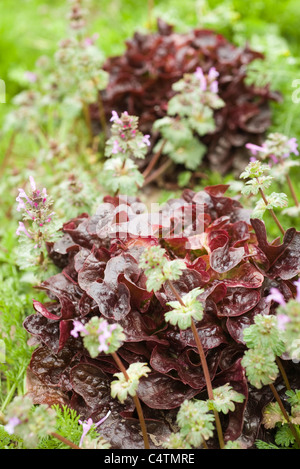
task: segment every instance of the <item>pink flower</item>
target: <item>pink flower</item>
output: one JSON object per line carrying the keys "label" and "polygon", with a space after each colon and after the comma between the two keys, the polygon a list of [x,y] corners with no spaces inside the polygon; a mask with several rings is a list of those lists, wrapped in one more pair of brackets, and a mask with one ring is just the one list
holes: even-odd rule
{"label": "pink flower", "polygon": [[17,196],[16,200],[19,204],[17,208],[17,211],[21,211],[20,210],[25,208],[26,206],[23,199],[25,199],[29,205],[33,206],[33,203],[30,198],[29,198],[24,190],[25,189],[20,188],[18,189],[19,193],[18,198]]}
{"label": "pink flower", "polygon": [[287,304],[286,303],[282,294],[277,288],[271,288],[270,290],[270,294],[266,299],[267,303],[268,302],[274,301],[283,306]]}
{"label": "pink flower", "polygon": [[29,176],[30,185],[31,185],[32,192],[34,192],[38,189],[36,189],[36,184],[34,178],[31,176]]}
{"label": "pink flower", "polygon": [[248,143],[245,145],[247,149],[249,149],[252,153],[252,154],[256,156],[258,152],[266,152],[266,150],[263,146],[259,146],[251,143]]}
{"label": "pink flower", "polygon": [[92,427],[94,425],[96,429],[99,425],[100,425],[108,418],[111,413],[111,411],[109,410],[105,417],[104,417],[98,422],[94,424],[92,419],[90,418],[86,421],[82,422],[81,420],[77,421],[83,426],[83,432],[80,440],[79,447],[82,447],[83,442],[85,437]]}
{"label": "pink flower", "polygon": [[17,230],[16,231],[16,235],[19,236],[22,234],[20,233],[24,233],[28,238],[32,239],[32,237],[27,230],[23,222],[19,222],[19,226]]}
{"label": "pink flower", "polygon": [[200,87],[201,91],[206,91],[207,87],[207,84],[206,79],[204,75],[203,71],[201,67],[198,67],[196,70],[195,74],[196,78],[200,81]]}
{"label": "pink flower", "polygon": [[87,47],[94,45],[95,41],[99,38],[99,34],[95,33],[92,37],[88,37],[84,39],[84,45]]}
{"label": "pink flower", "polygon": [[271,156],[270,154],[270,158],[274,164],[277,164],[279,161],[277,157],[276,156],[272,154]]}
{"label": "pink flower", "polygon": [[11,417],[8,422],[8,423],[4,428],[6,432],[10,435],[12,435],[14,433],[15,429],[15,427],[19,425],[21,422],[19,418],[17,417]]}
{"label": "pink flower", "polygon": [[120,123],[121,121],[119,117],[117,112],[113,110],[112,112],[112,116],[110,120],[110,122],[116,122]]}
{"label": "pink flower", "polygon": [[217,94],[219,90],[218,82],[217,81],[213,81],[210,85],[210,91],[213,93]]}
{"label": "pink flower", "polygon": [[290,318],[286,315],[282,314],[278,314],[280,315],[277,315],[277,319],[278,329],[282,331],[286,330],[285,329],[285,324],[289,322],[290,322]]}
{"label": "pink flower", "polygon": [[219,88],[218,83],[216,79],[218,78],[219,74],[215,68],[216,67],[211,67],[208,74],[208,80],[211,92],[217,94],[219,90]]}
{"label": "pink flower", "polygon": [[83,443],[85,437],[92,427],[93,425],[93,421],[90,417],[88,420],[83,422],[80,420],[77,421],[82,425],[83,429],[83,432],[80,440],[79,447],[81,447]]}
{"label": "pink flower", "polygon": [[299,154],[298,148],[298,144],[296,138],[291,138],[288,142],[288,144],[290,148],[290,152],[293,153],[298,156]]}
{"label": "pink flower", "polygon": [[84,326],[80,321],[74,320],[73,322],[74,328],[70,333],[74,338],[78,338],[80,332],[83,332],[87,334],[88,336],[88,332]]}
{"label": "pink flower", "polygon": [[120,147],[118,142],[116,139],[113,144],[113,147],[111,153],[113,154],[117,154],[121,151],[121,147]]}
{"label": "pink flower", "polygon": [[152,145],[151,144],[149,138],[150,140],[150,135],[146,134],[148,135],[144,135],[143,138],[143,143],[147,145],[148,146]]}
{"label": "pink flower", "polygon": [[109,349],[108,345],[109,341],[111,338],[113,330],[117,329],[116,328],[116,325],[109,325],[107,321],[103,320],[100,325],[98,331],[98,339],[100,344],[98,348],[99,352],[105,352]]}
{"label": "pink flower", "polygon": [[219,77],[219,72],[214,68],[216,67],[211,67],[208,74],[208,78],[210,82],[214,81],[215,80]]}

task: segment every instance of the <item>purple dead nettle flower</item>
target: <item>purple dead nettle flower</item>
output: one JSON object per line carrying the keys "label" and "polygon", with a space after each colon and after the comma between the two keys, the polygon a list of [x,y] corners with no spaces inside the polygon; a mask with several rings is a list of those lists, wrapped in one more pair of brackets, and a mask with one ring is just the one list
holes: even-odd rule
{"label": "purple dead nettle flower", "polygon": [[196,70],[195,75],[200,82],[200,88],[203,92],[207,90],[207,87],[213,93],[217,94],[218,92],[218,83],[216,79],[218,78],[219,74],[215,68],[216,67],[211,67],[208,73],[207,77],[206,78],[201,67],[198,67]]}
{"label": "purple dead nettle flower", "polygon": [[84,326],[80,321],[74,320],[73,323],[74,327],[72,331],[70,333],[74,338],[78,338],[80,332],[82,332],[87,335],[88,335],[88,332]]}
{"label": "purple dead nettle flower", "polygon": [[295,138],[291,138],[290,140],[289,138],[288,144],[290,148],[290,152],[296,154],[294,155],[299,156],[298,146],[297,139]]}
{"label": "purple dead nettle flower", "polygon": [[82,422],[81,420],[77,421],[82,425],[83,429],[83,432],[80,440],[79,447],[81,448],[83,444],[84,440],[84,439],[92,427],[94,425],[95,427],[96,428],[102,424],[109,416],[111,413],[110,409],[107,414],[98,422],[94,424],[93,422],[94,421],[90,418],[86,421]]}
{"label": "purple dead nettle flower", "polygon": [[19,226],[17,230],[16,231],[16,235],[19,236],[22,234],[20,233],[24,233],[28,238],[32,239],[32,237],[28,231],[27,230],[23,222],[19,222]]}
{"label": "purple dead nettle flower", "polygon": [[218,82],[217,79],[219,75],[220,74],[216,71],[215,67],[211,67],[208,74],[208,82],[210,89],[211,92],[217,94],[219,90]]}
{"label": "purple dead nettle flower", "polygon": [[278,314],[277,317],[277,325],[279,330],[284,331],[285,329],[285,325],[290,322],[290,318],[287,315],[283,314]]}
{"label": "purple dead nettle flower", "polygon": [[117,112],[113,110],[112,112],[112,116],[110,120],[110,122],[112,122],[121,123],[121,119],[119,117]]}
{"label": "purple dead nettle flower", "polygon": [[118,327],[114,324],[110,325],[104,320],[100,325],[98,329],[99,336],[98,337],[100,345],[99,346],[99,352],[107,352],[109,348],[107,343],[110,339],[113,331]]}
{"label": "purple dead nettle flower", "polygon": [[94,317],[85,327],[80,321],[74,320],[73,323],[74,327],[72,331],[71,330],[71,335],[76,338],[79,336],[79,332],[82,336],[86,337],[88,336],[93,337],[97,336],[97,338],[99,345],[97,348],[97,353],[106,352],[109,350],[109,346],[113,331],[117,328],[117,324],[109,324],[105,319],[99,320],[99,317]]}
{"label": "purple dead nettle flower", "polygon": [[18,191],[19,191],[19,195],[17,196],[16,201],[18,202],[17,211],[26,210],[26,205],[24,200],[32,207],[33,207],[33,203],[24,190],[25,189],[19,188]]}
{"label": "purple dead nettle flower", "polygon": [[85,38],[84,41],[84,45],[87,47],[94,45],[98,38],[99,38],[99,35],[100,34],[96,33],[94,34],[90,37]]}
{"label": "purple dead nettle flower", "polygon": [[[280,291],[276,288],[271,288],[270,293],[270,294],[267,298],[268,302],[273,300],[282,306],[286,306],[286,301],[285,301],[283,296]],[[282,331],[286,330],[285,329],[285,325],[291,321],[291,320],[288,315],[284,314],[277,314],[278,328]],[[297,292],[296,301],[300,303],[300,278],[298,281],[294,282],[294,284],[297,288]]]}
{"label": "purple dead nettle flower", "polygon": [[270,291],[270,293],[266,299],[267,302],[275,301],[276,302],[282,306],[285,306],[286,304],[286,303],[282,294],[277,288],[271,288]]}
{"label": "purple dead nettle flower", "polygon": [[42,227],[45,223],[49,223],[52,219],[52,215],[56,212],[51,212],[49,213],[47,204],[48,200],[48,195],[45,187],[41,190],[37,189],[36,184],[34,179],[31,175],[29,178],[31,189],[31,193],[29,196],[22,187],[18,189],[19,193],[16,199],[17,203],[18,201],[17,211],[24,211],[32,220],[37,222],[38,226]]}
{"label": "purple dead nettle flower", "polygon": [[255,156],[259,155],[263,159],[270,158],[275,165],[282,159],[290,158],[291,154],[299,155],[297,139],[295,138],[291,138],[289,139],[284,135],[276,133],[271,133],[267,139],[261,146],[250,143],[248,143],[244,146]]}
{"label": "purple dead nettle flower", "polygon": [[254,156],[258,156],[256,155],[261,152],[262,153],[267,153],[267,149],[263,146],[259,146],[251,143],[248,143],[244,146],[248,149],[249,149]]}
{"label": "purple dead nettle flower", "polygon": [[196,78],[200,81],[200,87],[201,91],[206,91],[207,87],[207,84],[206,79],[204,75],[203,71],[201,67],[198,67],[196,70],[195,74]]}
{"label": "purple dead nettle flower", "polygon": [[111,151],[112,154],[117,154],[122,151],[122,150],[117,140],[115,140],[113,144],[113,147]]}
{"label": "purple dead nettle flower", "polygon": [[4,430],[10,435],[14,434],[15,431],[15,427],[18,426],[21,422],[21,420],[17,417],[11,417],[8,422],[4,427]]}
{"label": "purple dead nettle flower", "polygon": [[143,143],[148,146],[152,145],[151,144],[149,138],[150,140],[150,135],[148,134],[146,135],[144,135],[143,138]]}

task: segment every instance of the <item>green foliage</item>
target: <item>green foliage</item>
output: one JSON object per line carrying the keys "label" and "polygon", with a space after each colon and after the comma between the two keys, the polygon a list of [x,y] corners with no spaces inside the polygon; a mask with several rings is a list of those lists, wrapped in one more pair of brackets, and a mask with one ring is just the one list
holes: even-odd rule
{"label": "green foliage", "polygon": [[257,180],[259,178],[264,175],[264,173],[270,170],[270,167],[266,164],[261,163],[261,162],[257,160],[249,163],[248,165],[240,175],[240,178],[245,179],[249,178]]}
{"label": "green foliage", "polygon": [[214,416],[210,411],[206,402],[198,400],[191,401],[185,400],[181,406],[176,419],[180,430],[178,435],[174,436],[169,440],[169,444],[175,440],[180,444],[181,443],[183,448],[187,448],[191,447],[198,448],[207,440],[213,436],[214,424]]}
{"label": "green foliage", "polygon": [[9,449],[24,449],[23,443],[21,438],[16,436],[17,435],[13,435],[13,437],[7,433],[2,425],[0,425],[0,450]]}
{"label": "green foliage", "polygon": [[0,365],[1,378],[0,383],[0,395],[2,411],[6,408],[7,405],[16,393],[24,394],[23,383],[26,369],[31,357],[32,349],[27,343],[28,337],[26,332],[22,325],[25,318],[32,309],[32,292],[30,288],[23,287],[19,285],[20,280],[17,269],[13,266],[7,265],[5,269],[3,265],[0,271],[0,280],[2,287],[0,291],[0,339],[4,345],[5,359]]}
{"label": "green foliage", "polygon": [[235,411],[235,403],[241,403],[245,400],[245,396],[240,393],[236,392],[227,382],[227,384],[214,389],[213,392],[214,399],[209,402],[209,407],[216,410],[217,412],[221,412],[226,414],[230,411]]}
{"label": "green foliage", "polygon": [[[262,424],[268,429],[276,429],[275,436],[275,442],[281,449],[294,447],[295,441],[295,436],[283,415],[277,402],[273,403],[270,403],[264,408]],[[286,393],[289,402],[291,406],[291,414],[289,417],[290,421],[294,426],[295,431],[299,434],[300,430],[299,424],[300,422],[299,413],[299,398],[300,394],[299,390],[293,391],[289,389]],[[258,441],[258,447],[262,447],[263,443],[264,442]]]}
{"label": "green foliage", "polygon": [[288,390],[287,389],[286,394],[288,397],[288,401],[291,406],[295,406],[298,408],[300,405],[300,390],[296,390],[298,389],[294,390]]}
{"label": "green foliage", "polygon": [[[78,415],[76,411],[66,406],[55,405],[52,407],[56,414],[56,421],[54,431],[58,434],[77,445],[79,445],[80,439],[82,435],[82,427],[79,423],[80,416]],[[38,449],[69,449],[69,446],[55,438],[54,436],[50,435],[39,440]],[[89,432],[89,436],[94,440],[99,438],[99,435],[93,426]]]}
{"label": "green foliage", "polygon": [[106,161],[104,165],[104,169],[101,180],[102,185],[110,192],[108,193],[116,194],[118,193],[128,195],[136,195],[138,188],[143,185],[144,179],[137,166],[133,161],[129,159],[125,160],[119,157],[115,157]]}
{"label": "green foliage", "polygon": [[[64,438],[78,446],[82,436],[83,428],[79,421],[80,417],[76,411],[66,406],[55,405],[50,409],[43,406],[33,407],[31,401],[22,397],[11,405],[14,415],[18,412],[18,416],[23,416],[28,413],[28,421],[15,427],[16,434],[12,435],[5,431],[5,427],[0,425],[0,449],[27,449],[28,445],[37,449],[45,450],[62,449],[69,449],[68,445],[62,442],[49,432],[54,432]],[[109,449],[108,444],[99,435],[94,424],[92,425],[85,438],[83,449]],[[7,421],[9,421],[8,414],[12,412],[8,407]],[[31,433],[34,429],[34,434]]]}
{"label": "green foliage", "polygon": [[283,333],[279,328],[276,316],[265,316],[259,314],[255,316],[254,324],[244,329],[243,336],[246,344],[249,348],[245,353],[241,363],[245,367],[248,380],[254,386],[259,389],[263,386],[274,382],[279,372],[276,362],[276,356],[282,355],[286,350],[286,345]]}
{"label": "green foliage", "polygon": [[279,371],[277,366],[275,362],[275,356],[271,353],[266,355],[266,349],[262,348],[256,349],[250,349],[245,352],[242,361],[242,365],[246,370],[246,374],[249,381],[253,386],[259,389],[265,385],[272,384],[275,380],[277,376]]}
{"label": "green foliage", "polygon": [[272,443],[268,443],[261,440],[257,440],[255,444],[258,449],[267,450],[271,450],[282,449]]}
{"label": "green foliage", "polygon": [[97,438],[93,438],[89,433],[85,438],[81,447],[82,449],[97,450],[106,450],[111,448],[111,445],[103,438],[98,436]]}
{"label": "green foliage", "polygon": [[173,325],[177,325],[181,330],[185,330],[191,326],[192,320],[199,321],[203,320],[203,315],[204,309],[202,304],[197,299],[199,295],[204,291],[198,287],[190,291],[182,297],[182,304],[178,301],[171,301],[166,304],[173,309],[165,314],[165,320]]}
{"label": "green foliage", "polygon": [[263,418],[262,422],[266,429],[271,429],[275,428],[277,423],[283,424],[287,423],[282,413],[278,403],[276,402],[272,402],[266,406],[263,412]]}
{"label": "green foliage", "polygon": [[243,337],[246,344],[249,348],[258,349],[256,348],[265,349],[267,353],[272,353],[279,356],[285,351],[285,345],[282,339],[282,335],[280,330],[278,329],[276,316],[271,315],[269,316],[260,315],[256,315],[254,320],[254,324],[246,328],[245,328]]}
{"label": "green foliage", "polygon": [[265,190],[269,188],[274,179],[273,176],[263,174],[270,171],[270,166],[262,163],[258,160],[250,162],[240,176],[241,179],[248,179],[245,184],[241,189],[241,193],[248,196],[260,194],[261,198],[256,203],[252,211],[252,218],[258,218],[262,219],[266,211],[288,206],[288,196],[284,193],[279,193],[273,192],[269,195],[265,195]]}
{"label": "green foliage", "polygon": [[276,193],[274,192],[269,195],[264,196],[266,197],[267,205],[264,200],[259,200],[256,204],[252,212],[252,217],[262,219],[267,209],[268,210],[274,210],[272,209],[287,207],[288,203],[288,196],[284,193]]}

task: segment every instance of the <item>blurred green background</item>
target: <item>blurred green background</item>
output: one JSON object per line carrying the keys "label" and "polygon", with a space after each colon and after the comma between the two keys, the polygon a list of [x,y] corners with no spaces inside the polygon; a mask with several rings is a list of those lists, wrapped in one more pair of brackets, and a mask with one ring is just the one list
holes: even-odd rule
{"label": "blurred green background", "polygon": [[[207,7],[214,9],[221,6],[220,17],[213,18],[214,14],[210,13],[211,27],[215,26],[225,34],[232,37],[239,35],[249,39],[254,35],[266,36],[269,32],[265,25],[272,25],[277,32],[288,41],[291,51],[295,54],[299,53],[300,41],[300,8],[298,0],[252,0],[250,4],[244,0],[210,0],[206,1],[198,0],[154,0],[155,5],[154,13],[175,24],[180,30],[193,26],[199,26],[203,18],[207,24]],[[47,54],[55,50],[57,42],[64,36],[66,29],[66,16],[68,8],[68,0],[21,0],[17,2],[13,0],[1,0],[0,13],[0,48],[1,54],[0,77],[8,82],[8,96],[13,95],[17,90],[12,81],[14,72],[19,69],[30,69],[41,54]],[[100,34],[99,43],[105,52],[109,55],[120,53],[124,49],[123,41],[137,29],[145,28],[147,24],[147,2],[138,0],[91,0],[91,8],[90,28],[92,32],[96,31]],[[227,12],[231,9],[239,15],[232,18],[229,25]],[[270,42],[269,48],[277,46]]]}
{"label": "blurred green background", "polygon": [[[237,44],[243,44],[247,41],[267,53],[270,59],[265,71],[268,78],[272,78],[272,87],[283,92],[288,106],[292,108],[284,116],[283,121],[287,126],[298,114],[299,105],[292,102],[291,97],[294,90],[292,86],[293,80],[300,78],[300,66],[298,61],[300,42],[300,11],[299,0],[253,0],[249,3],[244,0],[163,0],[154,0],[154,9],[152,19],[159,16],[175,25],[177,31],[183,31],[191,27],[209,27],[218,31]],[[22,78],[24,71],[32,69],[38,57],[55,51],[58,41],[65,36],[67,26],[66,17],[68,10],[68,0],[1,0],[0,13],[0,51],[1,55],[0,78],[5,81],[7,105],[0,105],[0,120],[7,111],[12,97],[22,89]],[[124,50],[124,41],[132,35],[136,29],[146,29],[148,25],[148,8],[147,1],[133,0],[90,0],[91,7],[90,24],[90,31],[99,33],[98,43],[107,56],[119,54]]]}

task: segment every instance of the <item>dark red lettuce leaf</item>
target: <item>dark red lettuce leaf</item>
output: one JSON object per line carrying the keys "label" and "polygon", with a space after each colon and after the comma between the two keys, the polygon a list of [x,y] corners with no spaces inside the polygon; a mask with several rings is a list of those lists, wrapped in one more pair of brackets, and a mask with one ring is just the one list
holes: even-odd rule
{"label": "dark red lettuce leaf", "polygon": [[199,391],[183,384],[180,380],[175,380],[164,374],[153,372],[146,378],[141,378],[138,390],[138,397],[149,407],[153,409],[171,409],[179,407],[185,399],[192,399]]}
{"label": "dark red lettuce leaf", "polygon": [[295,277],[300,272],[300,258],[299,254],[300,250],[300,233],[293,228],[288,229],[285,233],[282,244],[277,245],[271,244],[267,241],[266,229],[262,221],[255,219],[257,220],[252,220],[252,224],[255,230],[259,247],[264,253],[268,259],[269,265],[266,271],[266,275],[270,278],[274,279],[278,277],[284,280],[289,280]]}
{"label": "dark red lettuce leaf", "polygon": [[96,302],[101,313],[105,318],[114,320],[119,321],[127,315],[130,311],[130,293],[128,289],[125,284],[121,283],[115,288],[110,286],[110,284],[103,281],[93,282],[87,290],[88,295]]}

